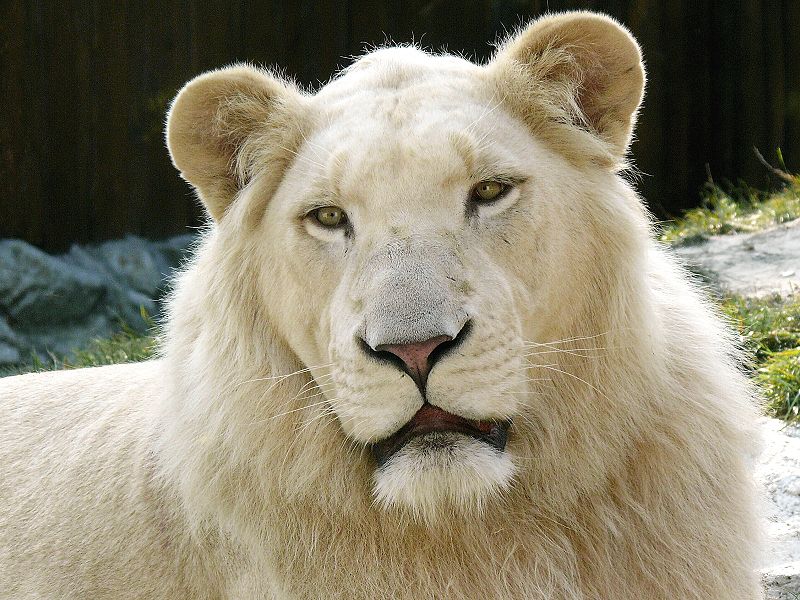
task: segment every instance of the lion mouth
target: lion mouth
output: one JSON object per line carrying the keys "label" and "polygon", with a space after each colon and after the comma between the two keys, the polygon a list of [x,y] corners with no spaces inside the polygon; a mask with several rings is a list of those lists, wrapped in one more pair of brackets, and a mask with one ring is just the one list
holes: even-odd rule
{"label": "lion mouth", "polygon": [[383,465],[397,452],[411,440],[432,433],[450,432],[462,434],[484,442],[501,452],[505,449],[510,421],[483,421],[471,420],[445,411],[426,402],[409,422],[389,437],[372,445],[372,452],[379,467]]}

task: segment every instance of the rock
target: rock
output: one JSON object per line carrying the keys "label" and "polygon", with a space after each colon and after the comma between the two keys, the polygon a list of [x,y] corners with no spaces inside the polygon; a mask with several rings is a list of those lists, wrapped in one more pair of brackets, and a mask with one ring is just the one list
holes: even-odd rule
{"label": "rock", "polygon": [[187,247],[194,238],[190,236],[183,236],[162,242],[151,242],[135,236],[128,236],[123,239],[106,242],[97,246],[80,247],[74,245],[65,258],[82,265],[92,265],[102,270],[105,276],[115,281],[121,287],[134,290],[147,297],[155,298],[164,295],[164,281],[185,256]]}
{"label": "rock", "polygon": [[52,362],[54,358],[58,359],[71,356],[75,350],[86,347],[90,340],[98,338],[105,338],[120,330],[120,321],[113,316],[108,315],[105,311],[98,311],[81,320],[71,323],[61,323],[56,327],[49,325],[34,327],[26,327],[22,332],[27,342],[40,358],[46,362]]}
{"label": "rock", "polygon": [[771,598],[795,598],[792,594],[800,594],[800,428],[779,420],[764,417],[760,421],[763,449],[755,469],[756,477],[764,492],[767,542],[762,569],[764,580],[770,590]]}
{"label": "rock", "polygon": [[781,566],[764,572],[762,580],[766,589],[766,596],[767,600],[798,600],[800,596],[800,562],[786,564]]}
{"label": "rock", "polygon": [[0,365],[7,364],[14,364],[22,362],[23,358],[23,350],[25,345],[19,337],[12,331],[4,317],[0,317]]}
{"label": "rock", "polygon": [[32,353],[49,362],[50,356],[63,357],[97,337],[106,337],[119,330],[121,322],[144,333],[149,324],[141,316],[141,309],[156,318],[169,278],[184,258],[195,236],[181,236],[160,242],[152,242],[134,236],[90,246],[73,246],[66,255],[51,256],[20,240],[0,240],[0,367],[28,361]]}
{"label": "rock", "polygon": [[138,238],[127,238],[94,247],[73,246],[68,254],[64,256],[64,260],[81,268],[99,273],[103,279],[106,290],[104,309],[118,321],[122,321],[137,330],[144,326],[141,316],[141,307],[149,314],[155,314],[157,310],[156,300],[159,295],[159,288],[163,281],[163,277],[147,249],[147,242]]}
{"label": "rock", "polygon": [[0,305],[12,324],[51,324],[66,323],[80,319],[94,311],[105,290],[102,276],[79,267],[70,265],[19,240],[1,240],[0,245]]}
{"label": "rock", "polygon": [[[761,568],[768,600],[800,600],[800,428],[782,421],[764,417],[759,424],[762,432],[763,449],[755,469],[756,477],[764,492],[766,546]],[[800,219],[790,223],[755,233],[716,236],[698,244],[677,247],[673,250],[697,273],[709,283],[726,291],[748,296],[762,296],[776,293],[784,295],[800,293]]]}
{"label": "rock", "polygon": [[775,293],[788,294],[800,292],[800,219],[766,230],[753,233],[715,236],[701,243],[676,247],[675,251],[692,269],[706,276],[725,290],[747,296],[762,296]]}

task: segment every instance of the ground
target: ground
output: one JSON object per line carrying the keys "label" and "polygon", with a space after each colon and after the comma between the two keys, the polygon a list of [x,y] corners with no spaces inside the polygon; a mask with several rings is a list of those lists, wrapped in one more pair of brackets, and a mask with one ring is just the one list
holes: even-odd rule
{"label": "ground", "polygon": [[[747,323],[742,323],[742,329],[759,329],[752,324],[754,304],[763,310],[777,294],[783,300],[775,300],[776,304],[796,303],[800,293],[800,219],[761,231],[707,237],[690,244],[677,245],[674,250],[692,269],[706,277],[719,292],[735,296],[727,301],[728,315],[735,316],[738,308],[745,307]],[[773,413],[782,415],[790,421],[767,417],[760,419],[763,449],[755,467],[756,475],[765,492],[767,546],[761,566],[769,600],[800,600],[800,426],[796,425],[797,411],[772,408]],[[767,347],[771,343],[780,345],[774,349],[784,354],[795,370],[800,369],[800,353],[790,347],[797,345],[796,331],[800,325],[793,313],[789,318],[789,328],[783,323],[780,331],[788,329],[788,341],[780,339],[775,326],[766,340],[760,340],[751,345],[757,356],[762,352],[761,370],[776,354]],[[791,397],[800,397],[800,391],[795,384]],[[770,319],[775,319],[775,314],[767,311]],[[671,241],[680,240],[676,235]]]}

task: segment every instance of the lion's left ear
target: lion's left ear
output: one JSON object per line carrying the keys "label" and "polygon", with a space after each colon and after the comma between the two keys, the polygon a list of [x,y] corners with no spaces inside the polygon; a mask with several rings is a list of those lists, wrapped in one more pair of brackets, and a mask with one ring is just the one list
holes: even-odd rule
{"label": "lion's left ear", "polygon": [[535,21],[501,47],[489,67],[502,79],[500,86],[506,86],[510,102],[524,105],[517,107],[525,119],[534,121],[542,115],[527,114],[541,109],[531,98],[550,94],[546,102],[559,104],[573,122],[588,127],[606,143],[613,163],[623,160],[632,136],[637,111],[644,94],[645,73],[639,46],[631,34],[609,16],[579,11],[543,17]]}

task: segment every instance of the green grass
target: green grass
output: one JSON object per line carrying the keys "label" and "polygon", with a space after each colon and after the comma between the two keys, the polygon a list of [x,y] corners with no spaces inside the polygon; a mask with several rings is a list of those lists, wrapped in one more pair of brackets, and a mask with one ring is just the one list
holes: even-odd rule
{"label": "green grass", "polygon": [[797,420],[800,409],[800,347],[775,353],[759,368],[755,376],[756,382],[762,387],[768,403],[767,408],[772,415],[789,420]]}
{"label": "green grass", "polygon": [[800,296],[782,297],[776,295],[763,298],[746,298],[739,296],[729,296],[723,299],[722,308],[724,312],[736,326],[748,346],[753,352],[756,361],[762,362],[774,353],[800,347]]}
{"label": "green grass", "polygon": [[662,225],[661,240],[674,245],[696,243],[706,239],[710,236],[738,232],[751,232],[800,218],[800,177],[791,182],[782,189],[769,194],[744,186],[726,191],[710,182],[707,186],[702,206],[688,210],[682,217]]}
{"label": "green grass", "polygon": [[106,339],[95,339],[84,349],[76,350],[73,357],[63,359],[63,368],[76,368],[142,361],[153,357],[156,347],[156,340],[154,336],[143,334],[124,326],[122,331]]}
{"label": "green grass", "polygon": [[767,414],[789,420],[797,419],[800,414],[800,294],[792,297],[745,298],[738,296],[730,296],[722,300],[721,307],[740,333],[748,350],[752,352],[753,362],[751,366],[754,379],[762,390],[766,400]]}
{"label": "green grass", "polygon": [[[107,338],[91,340],[84,348],[77,349],[69,356],[57,356],[51,353],[48,360],[44,360],[36,355],[32,356],[30,363],[8,369],[4,372],[0,372],[0,376],[64,369],[70,369],[142,361],[153,357],[156,349],[156,339],[154,335],[140,333],[126,325],[122,324],[121,331]],[[149,324],[152,331],[152,321],[143,314]]]}
{"label": "green grass", "polygon": [[[721,301],[721,308],[737,328],[753,358],[751,366],[753,378],[765,395],[767,414],[789,420],[800,419],[800,293],[790,297],[746,298],[739,296],[726,296]],[[776,170],[784,182],[783,189],[769,193],[756,190],[745,185],[724,190],[711,181],[707,184],[702,207],[689,210],[682,217],[664,225],[660,240],[673,245],[697,243],[713,235],[756,231],[800,218],[800,177],[786,173],[782,158],[778,151],[781,170]]]}

